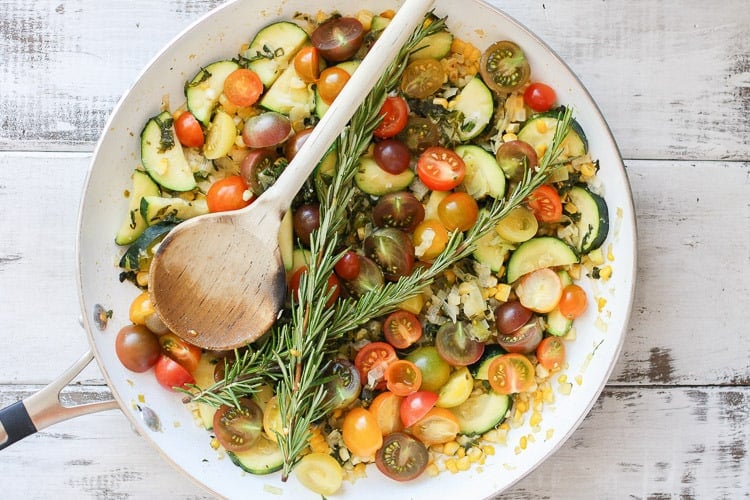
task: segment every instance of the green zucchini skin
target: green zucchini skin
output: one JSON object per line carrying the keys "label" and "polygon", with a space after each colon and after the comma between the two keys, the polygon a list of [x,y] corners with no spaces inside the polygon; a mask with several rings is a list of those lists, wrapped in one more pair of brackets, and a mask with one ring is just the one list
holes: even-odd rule
{"label": "green zucchini skin", "polygon": [[141,161],[148,174],[159,185],[171,190],[180,192],[189,191],[196,187],[195,179],[191,169],[186,159],[181,145],[176,136],[172,115],[166,110],[148,120],[141,134]]}
{"label": "green zucchini skin", "polygon": [[592,192],[585,185],[575,185],[567,193],[568,198],[576,207],[576,214],[571,214],[578,229],[578,236],[575,242],[576,249],[582,254],[588,253],[600,247],[606,239],[609,229],[609,217],[607,204],[602,197]]}
{"label": "green zucchini skin", "polygon": [[580,258],[576,250],[563,240],[552,236],[542,236],[533,238],[523,243],[512,253],[507,265],[507,283],[513,283],[523,275],[542,268],[564,266],[580,262]]}
{"label": "green zucchini skin", "polygon": [[478,394],[472,394],[465,402],[458,406],[449,409],[458,419],[459,423],[460,433],[468,436],[481,435],[496,427],[505,419],[510,403],[510,397],[507,395],[500,394],[490,389],[486,392]]}
{"label": "green zucchini skin", "polygon": [[220,96],[223,91],[224,83],[229,74],[240,68],[236,62],[229,60],[224,60],[215,62],[201,69],[185,87],[186,101],[188,110],[206,127],[210,124],[213,111],[219,101]]}
{"label": "green zucchini skin", "polygon": [[283,455],[277,443],[276,443],[262,435],[259,440],[250,450],[239,452],[234,452],[228,451],[227,454],[235,465],[236,465],[246,472],[256,475],[268,475],[281,469],[283,465]]}
{"label": "green zucchini skin", "polygon": [[166,235],[178,223],[171,221],[162,221],[145,229],[145,230],[133,243],[122,256],[119,265],[121,268],[132,271],[140,271],[140,267],[141,261],[147,257],[153,245]]}

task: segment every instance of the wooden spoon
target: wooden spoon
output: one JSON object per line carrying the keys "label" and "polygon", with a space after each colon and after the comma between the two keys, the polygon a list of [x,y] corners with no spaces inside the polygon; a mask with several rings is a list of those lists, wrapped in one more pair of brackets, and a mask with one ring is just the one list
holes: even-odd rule
{"label": "wooden spoon", "polygon": [[286,293],[286,274],[282,263],[278,237],[282,217],[289,208],[290,202],[337,137],[431,6],[434,0],[406,0],[351,78],[275,184],[252,204],[238,211],[210,214],[185,221],[173,229],[159,245],[150,267],[149,290],[155,310],[171,331],[192,344],[211,350],[226,350],[241,346],[253,341],[265,333],[275,321],[283,306]]}

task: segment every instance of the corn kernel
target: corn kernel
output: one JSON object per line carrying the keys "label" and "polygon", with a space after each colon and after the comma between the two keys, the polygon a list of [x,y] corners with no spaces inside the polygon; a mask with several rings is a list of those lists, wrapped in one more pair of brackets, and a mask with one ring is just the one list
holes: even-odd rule
{"label": "corn kernel", "polygon": [[461,448],[459,444],[455,441],[450,441],[452,442],[445,443],[443,449],[443,453],[447,455],[455,455],[457,451]]}
{"label": "corn kernel", "polygon": [[439,470],[437,466],[438,465],[432,464],[426,468],[426,472],[428,476],[433,477],[437,476],[439,474]]}
{"label": "corn kernel", "polygon": [[579,375],[576,375],[575,380],[577,384],[577,385],[581,386],[582,384],[582,377],[579,373]]}
{"label": "corn kernel", "polygon": [[210,442],[210,444],[211,448],[215,450],[219,449],[220,445],[219,441],[215,438],[212,438]]}
{"label": "corn kernel", "polygon": [[451,458],[451,459],[446,460],[445,465],[447,470],[451,472],[452,473],[457,473],[458,471],[457,463],[456,459]]}
{"label": "corn kernel", "polygon": [[371,27],[372,20],[374,16],[373,12],[363,9],[357,13],[356,17],[362,25],[365,31],[370,31]]}
{"label": "corn kernel", "polygon": [[459,458],[462,458],[466,456],[466,449],[463,447],[459,447],[456,454]]}
{"label": "corn kernel", "polygon": [[457,460],[457,469],[460,471],[464,471],[468,470],[471,466],[471,462],[468,456],[464,456]]}
{"label": "corn kernel", "polygon": [[561,384],[561,385],[566,383],[567,381],[567,375],[563,374],[561,374],[557,379],[558,383]]}
{"label": "corn kernel", "polygon": [[545,436],[547,440],[551,439],[553,437],[554,433],[554,429],[551,429],[551,428],[547,430]]}
{"label": "corn kernel", "polygon": [[536,426],[540,424],[542,420],[542,414],[538,411],[534,411],[529,421],[530,425],[532,426]]}
{"label": "corn kernel", "polygon": [[482,450],[477,447],[473,447],[468,450],[467,455],[468,459],[473,463],[474,463],[478,462],[482,455]]}
{"label": "corn kernel", "polygon": [[444,445],[439,443],[438,444],[434,444],[430,446],[430,451],[432,451],[436,453],[444,453]]}
{"label": "corn kernel", "polygon": [[498,284],[496,288],[497,292],[493,295],[495,299],[501,302],[507,302],[510,295],[511,290],[511,286],[507,284]]}
{"label": "corn kernel", "polygon": [[[545,143],[541,143],[535,148],[539,158],[542,158],[546,152],[549,146]],[[538,122],[540,121],[542,120],[538,120]]]}
{"label": "corn kernel", "polygon": [[537,131],[541,134],[545,134],[548,130],[547,124],[546,124],[545,120],[536,120],[535,123]]}
{"label": "corn kernel", "polygon": [[613,252],[613,246],[611,243],[608,245],[607,254],[607,260],[611,262],[615,260],[615,258]]}
{"label": "corn kernel", "polygon": [[612,267],[608,265],[603,267],[599,269],[599,275],[600,279],[606,281],[611,277],[612,273]]}
{"label": "corn kernel", "polygon": [[505,133],[502,138],[503,142],[509,142],[517,140],[517,135],[513,133]]}
{"label": "corn kernel", "polygon": [[485,454],[483,455],[491,456],[495,455],[495,451],[494,447],[489,445],[486,445],[482,447],[482,452]]}
{"label": "corn kernel", "polygon": [[389,9],[380,13],[380,16],[386,18],[391,19],[395,16],[395,12],[393,9]]}
{"label": "corn kernel", "polygon": [[593,177],[596,173],[596,168],[594,164],[592,163],[586,163],[582,165],[581,164],[580,170],[581,174],[585,177]]}
{"label": "corn kernel", "polygon": [[523,450],[525,450],[527,447],[527,437],[522,435],[519,441],[519,447]]}
{"label": "corn kernel", "polygon": [[597,307],[599,312],[603,312],[602,311],[606,305],[607,301],[606,298],[602,297],[599,297],[597,300]]}

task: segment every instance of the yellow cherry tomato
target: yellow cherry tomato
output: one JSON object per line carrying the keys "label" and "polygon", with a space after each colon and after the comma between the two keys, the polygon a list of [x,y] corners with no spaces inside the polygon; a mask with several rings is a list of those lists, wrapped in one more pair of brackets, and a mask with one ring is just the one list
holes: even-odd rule
{"label": "yellow cherry tomato", "polygon": [[131,322],[135,324],[142,325],[146,325],[146,319],[155,312],[149,293],[144,291],[135,298],[131,304],[129,311],[129,317]]}

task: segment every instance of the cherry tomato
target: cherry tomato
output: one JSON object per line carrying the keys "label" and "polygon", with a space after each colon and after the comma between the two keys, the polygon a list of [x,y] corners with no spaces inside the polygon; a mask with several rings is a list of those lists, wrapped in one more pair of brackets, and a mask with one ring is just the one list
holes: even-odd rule
{"label": "cherry tomato", "polygon": [[355,358],[355,365],[359,371],[361,380],[363,385],[376,388],[385,386],[385,375],[388,365],[397,360],[397,356],[393,347],[389,344],[385,342],[371,342],[360,349]]}
{"label": "cherry tomato", "polygon": [[434,392],[424,390],[420,390],[406,396],[401,405],[400,414],[402,422],[406,428],[410,427],[424,417],[435,405],[438,399],[438,394]]}
{"label": "cherry tomato", "polygon": [[192,373],[196,368],[201,356],[201,349],[183,340],[170,332],[159,337],[159,342],[162,352],[181,365],[187,370]]}
{"label": "cherry tomato", "polygon": [[311,233],[320,227],[320,216],[319,205],[315,204],[303,204],[294,211],[293,218],[293,224],[294,232],[299,239],[304,245],[309,247],[310,243]]}
{"label": "cherry tomato", "polygon": [[393,346],[398,349],[404,349],[410,346],[421,338],[423,331],[422,326],[418,318],[410,312],[402,310],[398,310],[390,314],[385,320],[383,324],[383,332],[386,340]]}
{"label": "cherry tomato", "polygon": [[331,377],[326,383],[326,398],[331,401],[334,409],[347,407],[359,396],[361,388],[361,383],[359,373],[355,366],[348,359],[335,359],[329,366],[328,371]]}
{"label": "cherry tomato", "polygon": [[533,353],[543,338],[544,327],[540,318],[535,318],[530,321],[516,330],[508,334],[499,334],[497,338],[498,344],[508,352],[527,354]]}
{"label": "cherry tomato", "polygon": [[526,308],[539,313],[547,313],[553,310],[559,302],[562,295],[563,288],[560,278],[556,272],[548,268],[543,268],[531,272],[521,277],[520,281],[516,288],[516,293],[520,301]]}
{"label": "cherry tomato", "polygon": [[427,98],[437,92],[446,80],[446,75],[442,65],[438,60],[431,58],[424,58],[422,59],[417,59],[408,64],[402,75],[401,84],[401,90],[409,97],[419,99]]}
{"label": "cherry tomato", "polygon": [[271,168],[278,157],[274,149],[268,148],[250,150],[240,164],[240,175],[247,184],[249,189],[257,196],[263,193],[267,187],[260,179],[259,175]]}
{"label": "cherry tomato", "polygon": [[451,367],[440,355],[435,346],[429,345],[419,347],[407,355],[407,359],[415,364],[420,370],[422,374],[422,380],[421,389],[427,391],[435,392],[439,391],[442,386],[446,384],[451,375]]}
{"label": "cherry tomato", "polygon": [[208,206],[210,212],[218,212],[235,210],[240,209],[250,204],[253,198],[248,189],[248,185],[242,177],[238,175],[233,175],[217,181],[212,184],[207,192],[206,199]]}
{"label": "cherry tomato", "polygon": [[239,407],[221,405],[214,415],[213,422],[213,431],[220,444],[228,451],[241,452],[250,449],[260,439],[263,428],[263,413],[259,406],[252,400],[248,398],[239,398]]}
{"label": "cherry tomato", "polygon": [[161,355],[156,363],[154,372],[157,380],[163,387],[169,390],[174,390],[174,387],[183,387],[187,384],[194,384],[195,381],[192,375],[180,364],[165,355]]}
{"label": "cherry tomato", "polygon": [[314,127],[308,127],[297,132],[287,140],[284,146],[284,153],[286,160],[291,161],[295,157],[314,129]]}
{"label": "cherry tomato", "polygon": [[561,313],[568,319],[574,319],[582,315],[585,311],[587,307],[587,296],[585,291],[578,285],[574,284],[570,284],[563,288],[562,295],[558,304]]}
{"label": "cherry tomato", "polygon": [[436,191],[450,191],[461,183],[466,173],[466,166],[462,158],[452,150],[441,146],[433,146],[426,149],[420,156],[417,163],[417,173],[421,181],[429,188]]}
{"label": "cherry tomato", "polygon": [[263,83],[255,72],[249,69],[243,68],[239,68],[228,75],[224,83],[223,92],[227,99],[233,104],[237,106],[244,107],[251,106],[257,102],[264,89]]}
{"label": "cherry tomato", "polygon": [[401,140],[394,138],[387,138],[375,144],[373,151],[373,157],[378,165],[384,170],[392,174],[397,175],[403,172],[410,166],[411,154],[407,146]]}
{"label": "cherry tomato", "polygon": [[422,474],[426,468],[429,460],[429,455],[425,445],[407,434],[402,432],[395,432],[386,436],[380,449],[376,455],[376,466],[386,476],[397,481],[410,481]]}
{"label": "cherry tomato", "polygon": [[119,360],[128,370],[139,373],[147,370],[156,364],[160,356],[161,351],[157,337],[149,329],[142,325],[129,325],[122,328],[118,333],[115,342],[115,349]]}
{"label": "cherry tomato", "polygon": [[473,227],[478,218],[479,210],[477,203],[472,196],[465,192],[455,192],[450,194],[441,201],[438,206],[438,217],[448,231],[455,231],[453,230],[465,231]]}
{"label": "cherry tomato", "polygon": [[499,94],[507,94],[522,87],[529,80],[530,68],[523,51],[517,44],[509,41],[500,41],[493,44],[485,50],[480,61],[480,72],[483,80],[491,90]]}
{"label": "cherry tomato", "polygon": [[366,255],[375,261],[382,270],[385,278],[390,281],[396,281],[402,277],[410,274],[413,268],[415,256],[414,246],[412,240],[403,230],[388,227],[376,229],[364,240],[364,250]]}
{"label": "cherry tomato", "polygon": [[341,68],[337,67],[329,67],[321,72],[317,85],[318,92],[322,100],[327,104],[331,104],[339,94],[345,85],[351,77],[349,73]]}
{"label": "cherry tomato", "polygon": [[416,154],[420,154],[429,147],[437,145],[440,139],[440,132],[436,124],[432,122],[429,118],[418,116],[410,116],[404,129],[398,134],[398,138],[403,142],[412,153]]}
{"label": "cherry tomato", "polygon": [[383,119],[373,132],[374,137],[383,139],[393,137],[399,133],[405,128],[408,121],[409,112],[409,108],[405,99],[399,96],[388,96],[385,101],[379,112],[379,116]]}
{"label": "cherry tomato", "polygon": [[313,45],[327,61],[340,62],[350,59],[358,51],[362,44],[364,36],[364,29],[362,25],[356,18],[348,17],[341,17],[339,18],[333,18],[321,24],[312,32],[310,37]]}
{"label": "cherry tomato", "polygon": [[454,323],[449,321],[443,324],[435,335],[435,345],[441,357],[453,366],[467,366],[479,360],[485,348],[485,344],[471,337],[468,331],[468,325],[460,321]]}
{"label": "cherry tomato", "polygon": [[496,158],[499,165],[503,171],[506,177],[513,181],[518,182],[522,179],[526,170],[536,167],[538,163],[538,157],[535,149],[529,144],[523,141],[517,140],[501,143],[496,152]]}
{"label": "cherry tomato", "polygon": [[496,328],[501,335],[508,335],[520,328],[531,319],[533,312],[529,309],[523,306],[518,299],[500,304],[496,308],[494,312]]}
{"label": "cherry tomato", "polygon": [[369,410],[375,417],[384,436],[403,429],[403,424],[400,417],[400,409],[403,398],[389,391],[384,391],[376,396],[371,403]]}
{"label": "cherry tomato", "polygon": [[317,48],[308,46],[299,50],[295,56],[293,64],[296,72],[301,79],[307,83],[312,83],[317,81],[320,75],[321,69],[320,53]]}
{"label": "cherry tomato", "polygon": [[359,275],[361,266],[360,263],[360,256],[355,252],[350,250],[345,252],[335,265],[334,270],[339,277],[345,280],[353,280]]}
{"label": "cherry tomato", "polygon": [[334,457],[326,453],[318,452],[314,452],[303,456],[294,468],[294,472],[298,480],[307,488],[325,498],[335,494],[339,491],[343,483],[344,473],[342,467]]}
{"label": "cherry tomato", "polygon": [[383,445],[383,437],[382,432],[375,417],[366,409],[358,407],[349,411],[344,418],[342,429],[342,437],[345,445],[353,454],[362,457],[371,457]]}
{"label": "cherry tomato", "polygon": [[187,111],[180,114],[174,123],[176,135],[181,144],[187,147],[202,147],[205,141],[205,136],[199,121],[194,116],[191,112]]}
{"label": "cherry tomato", "polygon": [[388,390],[399,396],[406,396],[415,392],[420,388],[422,380],[421,372],[418,367],[408,360],[401,359],[393,362],[387,368],[385,376]]}
{"label": "cherry tomato", "polygon": [[[307,266],[302,266],[293,273],[288,282],[288,291],[296,300],[300,300],[299,295],[301,279],[302,275],[306,273],[308,269]],[[328,277],[327,287],[327,291],[332,294],[326,303],[326,307],[328,308],[332,307],[335,302],[338,298],[340,294],[341,285],[337,277],[333,273]]]}
{"label": "cherry tomato", "polygon": [[247,119],[243,127],[242,136],[244,144],[251,148],[270,148],[279,145],[288,139],[292,133],[292,126],[288,117],[279,113],[269,111],[251,117]]}
{"label": "cherry tomato", "polygon": [[555,91],[553,88],[543,83],[536,82],[529,85],[524,92],[524,102],[532,109],[537,112],[545,112],[552,108],[557,98]]}
{"label": "cherry tomato", "polygon": [[535,216],[540,222],[558,222],[562,216],[562,204],[560,195],[554,187],[548,184],[539,187],[532,192],[527,201]]}
{"label": "cherry tomato", "polygon": [[420,223],[424,220],[425,214],[425,210],[422,204],[414,195],[407,191],[398,191],[400,192],[389,193],[380,197],[372,212],[372,216],[374,224],[379,227],[391,227],[401,229],[407,232],[412,232],[416,227]]}
{"label": "cherry tomato", "polygon": [[460,430],[458,418],[449,410],[445,408],[435,407],[428,411],[426,415],[413,425],[410,429],[413,435],[426,446],[430,446],[434,444],[443,444],[455,440]]}
{"label": "cherry tomato", "polygon": [[445,227],[437,220],[431,219],[421,222],[415,229],[413,235],[413,241],[416,255],[423,260],[431,260],[437,257],[446,247],[449,239],[449,235]]}
{"label": "cherry tomato", "polygon": [[565,349],[564,344],[560,337],[550,336],[543,339],[536,350],[537,359],[541,365],[550,370],[555,370],[561,368],[565,362]]}
{"label": "cherry tomato", "polygon": [[129,310],[129,318],[132,323],[141,325],[145,325],[147,318],[155,313],[153,304],[150,298],[150,294],[146,291],[144,291],[135,298],[131,304]]}
{"label": "cherry tomato", "polygon": [[497,357],[490,364],[488,371],[488,377],[492,389],[501,394],[510,394],[524,392],[528,391],[535,383],[534,377],[535,371],[533,365],[525,355],[516,353],[509,353]]}
{"label": "cherry tomato", "polygon": [[511,243],[519,243],[527,241],[536,235],[538,230],[539,224],[532,211],[524,206],[519,205],[509,212],[495,227],[496,233],[505,241]]}

